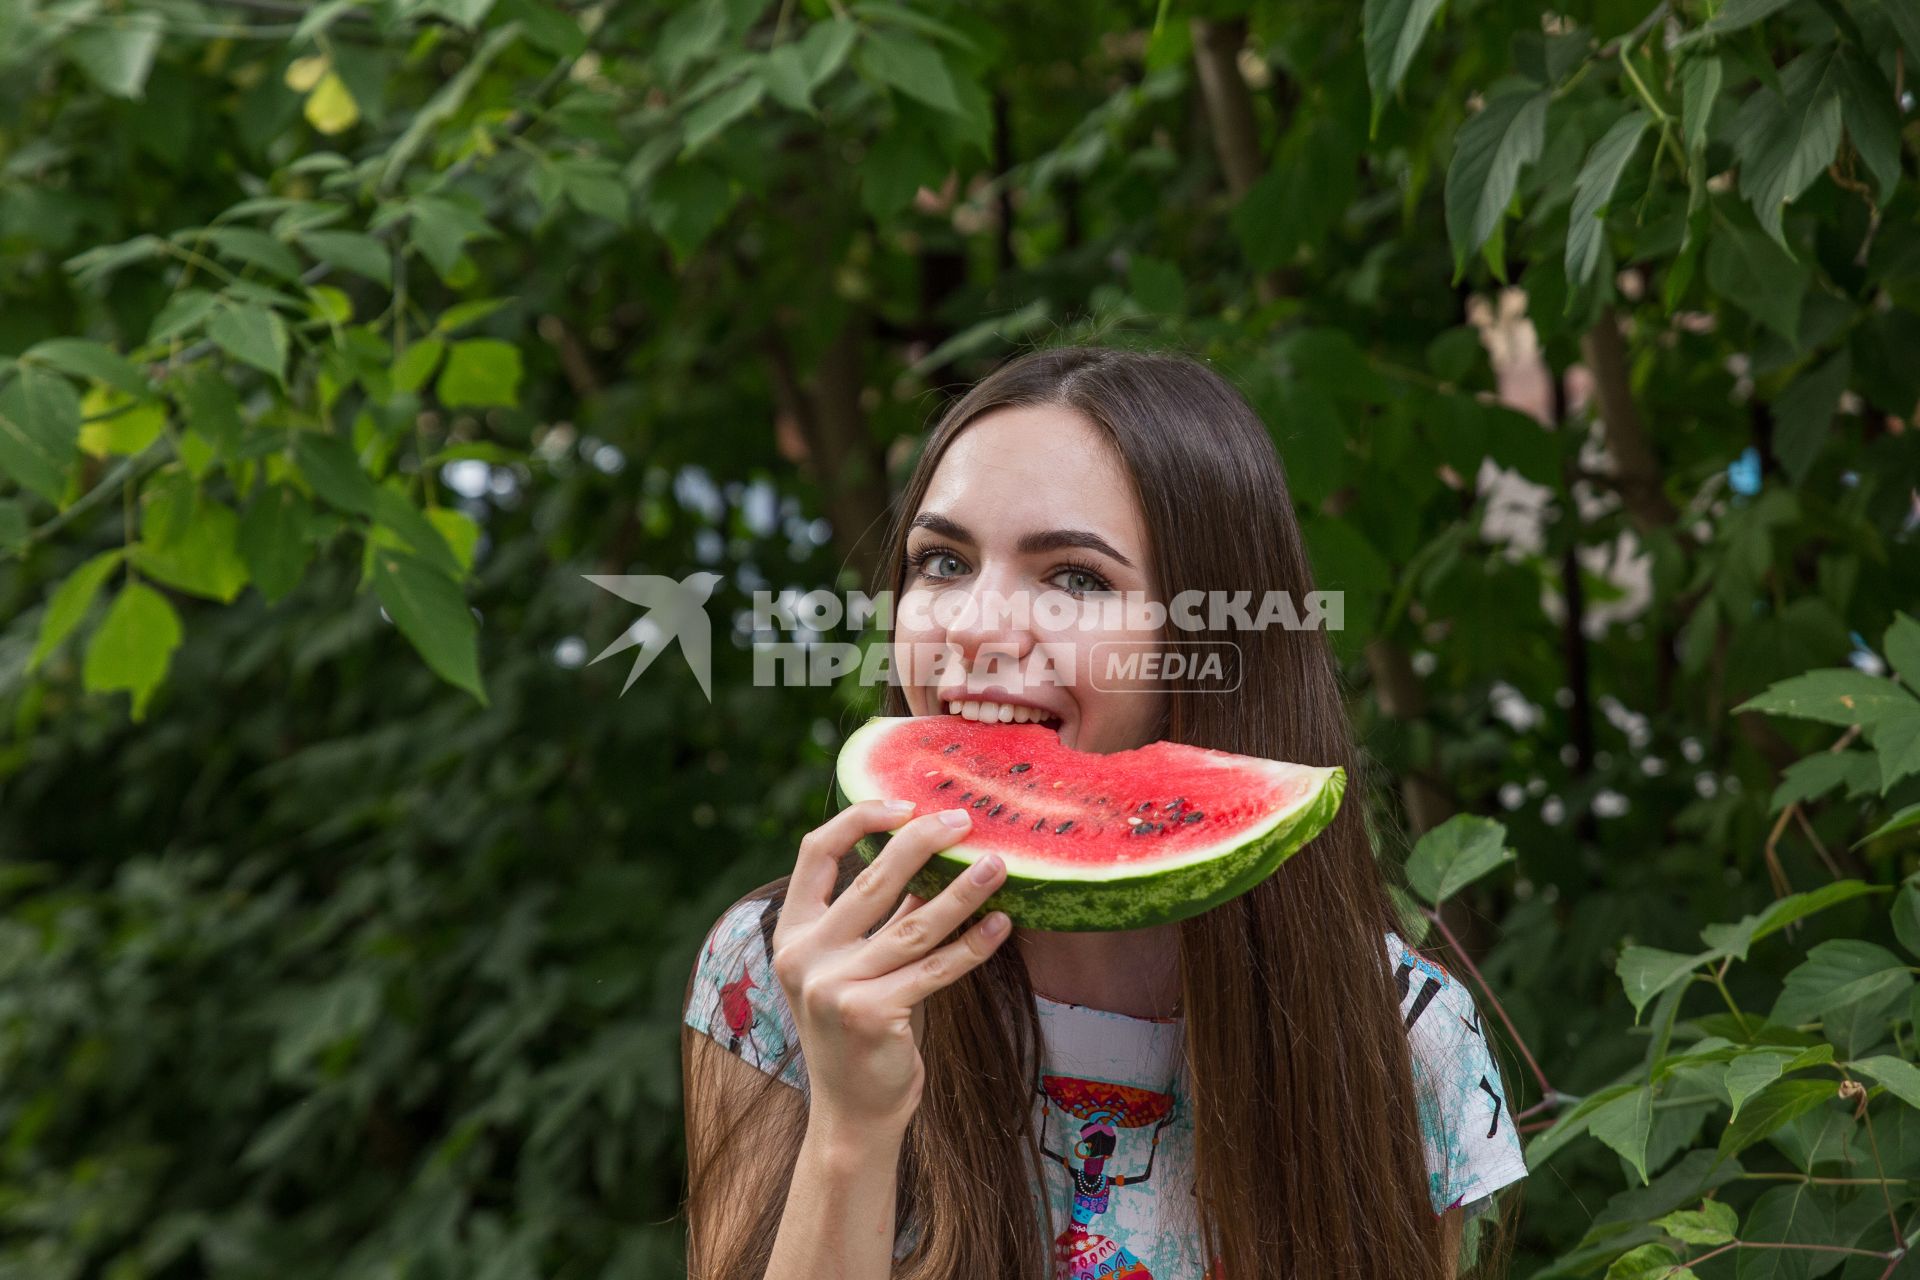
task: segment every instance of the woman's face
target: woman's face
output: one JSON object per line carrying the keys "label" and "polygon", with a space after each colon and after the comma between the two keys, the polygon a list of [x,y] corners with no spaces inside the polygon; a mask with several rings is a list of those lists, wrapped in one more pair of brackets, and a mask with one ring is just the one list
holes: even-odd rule
{"label": "woman's face", "polygon": [[[1133,619],[1096,617],[1086,630],[1079,620],[1124,593],[1158,600],[1158,586],[1147,578],[1147,537],[1129,477],[1105,440],[1076,413],[1052,406],[1002,408],[976,419],[958,434],[939,463],[909,533],[903,591],[895,613],[895,661],[910,709],[916,715],[961,713],[969,718],[1011,720],[1019,714],[1049,718],[1066,746],[1097,752],[1122,750],[1154,740],[1167,700],[1159,682],[1125,670],[1124,657],[1159,650],[1159,634]],[[946,646],[945,670],[933,659]],[[1052,616],[1042,605],[1061,606]]]}

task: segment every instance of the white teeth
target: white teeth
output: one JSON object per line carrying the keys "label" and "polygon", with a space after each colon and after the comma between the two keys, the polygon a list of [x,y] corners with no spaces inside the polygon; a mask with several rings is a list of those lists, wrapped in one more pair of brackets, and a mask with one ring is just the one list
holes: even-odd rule
{"label": "white teeth", "polygon": [[1055,719],[1050,714],[1029,707],[977,700],[950,700],[943,703],[947,713],[983,723],[1045,723]]}

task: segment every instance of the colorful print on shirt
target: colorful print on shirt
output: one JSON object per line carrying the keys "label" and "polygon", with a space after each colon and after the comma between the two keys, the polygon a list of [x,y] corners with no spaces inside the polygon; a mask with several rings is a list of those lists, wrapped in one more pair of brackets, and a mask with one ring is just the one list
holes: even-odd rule
{"label": "colorful print on shirt", "polygon": [[[1181,1018],[1142,1018],[1035,997],[1042,1036],[1042,1067],[1031,1095],[1035,1130],[1043,1155],[1044,1179],[1031,1188],[1038,1221],[1052,1223],[1055,1280],[1212,1280],[1198,1232],[1190,1091],[1181,1066],[1185,1027]],[[1432,1208],[1436,1214],[1460,1205],[1470,1216],[1491,1206],[1491,1194],[1528,1172],[1474,1001],[1453,975],[1387,932],[1383,956],[1398,985],[1411,1047]],[[711,930],[697,964],[684,1021],[740,1057],[805,1092],[808,1087],[803,1053],[779,1069],[779,1058],[799,1040],[790,1010],[771,968],[772,914],[764,900],[736,904]],[[915,1241],[911,1225],[896,1238],[895,1258],[904,1257]]]}

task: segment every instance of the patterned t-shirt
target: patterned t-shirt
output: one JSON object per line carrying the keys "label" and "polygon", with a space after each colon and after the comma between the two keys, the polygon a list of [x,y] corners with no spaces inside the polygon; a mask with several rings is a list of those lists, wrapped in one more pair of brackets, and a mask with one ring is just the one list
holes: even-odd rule
{"label": "patterned t-shirt", "polygon": [[[1040,1196],[1053,1206],[1055,1275],[1067,1279],[1124,1277],[1128,1280],[1206,1280],[1194,1199],[1193,1123],[1182,1053],[1183,1019],[1136,1017],[1035,996],[1045,1049],[1032,1107],[1047,1170],[1046,1185],[1032,1188],[1040,1221],[1047,1221]],[[1492,1194],[1528,1173],[1472,994],[1442,966],[1411,951],[1395,933],[1384,934],[1386,960],[1395,975],[1417,1075],[1420,1118],[1432,1208],[1436,1214],[1461,1205],[1469,1218],[1491,1207]],[[696,967],[684,1021],[760,1069],[772,1071],[798,1031],[771,965],[772,919],[765,900],[736,903],[709,932]],[[780,1078],[804,1092],[808,1089],[804,1056],[797,1053]],[[895,1257],[903,1256],[913,1243],[910,1230],[896,1240]]]}

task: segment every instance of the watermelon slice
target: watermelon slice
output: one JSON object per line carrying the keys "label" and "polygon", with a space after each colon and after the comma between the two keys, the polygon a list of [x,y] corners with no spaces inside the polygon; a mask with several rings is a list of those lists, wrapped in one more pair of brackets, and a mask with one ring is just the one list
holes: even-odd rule
{"label": "watermelon slice", "polygon": [[[963,841],[933,855],[909,887],[929,899],[986,853],[999,854],[1008,876],[987,904],[1026,928],[1069,931],[1128,929],[1186,919],[1257,885],[1333,820],[1345,790],[1346,770],[1275,761],[1163,741],[1115,753],[1083,752],[1061,744],[1056,728],[1040,724],[984,724],[951,715],[874,718],[851,734],[838,756],[835,779],[843,801],[912,799],[916,816],[946,808],[969,808],[975,823]],[[880,853],[884,837],[862,839],[858,850],[869,862]]]}

